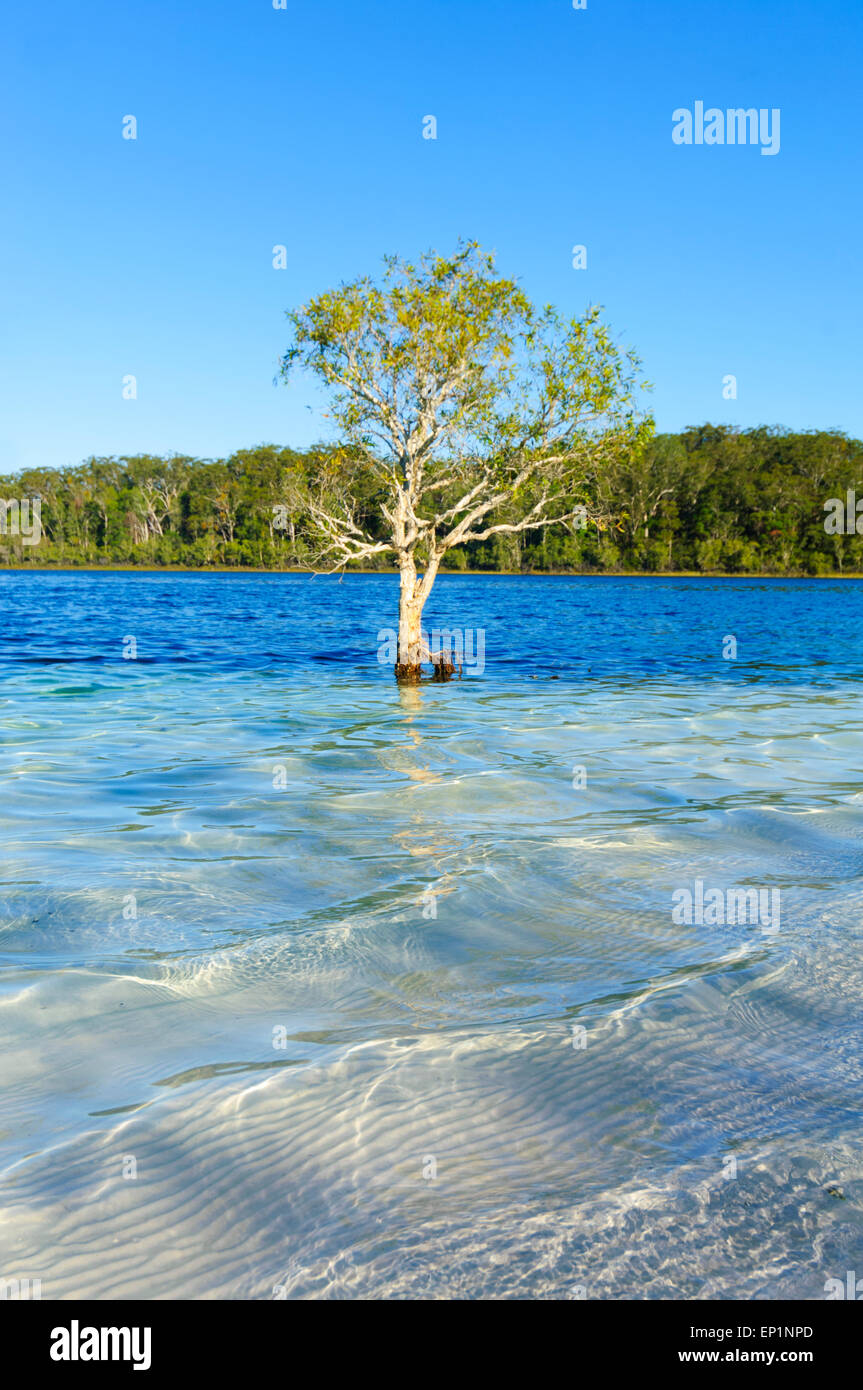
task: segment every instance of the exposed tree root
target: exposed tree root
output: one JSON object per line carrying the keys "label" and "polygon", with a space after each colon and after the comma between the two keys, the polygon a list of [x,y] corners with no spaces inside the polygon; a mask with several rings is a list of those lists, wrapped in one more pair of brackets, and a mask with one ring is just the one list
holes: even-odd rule
{"label": "exposed tree root", "polygon": [[431,659],[433,667],[432,680],[437,681],[449,681],[457,670],[461,680],[461,664],[457,662],[449,651],[442,651],[432,655]]}

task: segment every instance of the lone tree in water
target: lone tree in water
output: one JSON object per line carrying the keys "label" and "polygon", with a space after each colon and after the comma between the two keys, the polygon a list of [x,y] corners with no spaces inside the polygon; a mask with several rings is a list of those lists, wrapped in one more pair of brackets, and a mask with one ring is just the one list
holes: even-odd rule
{"label": "lone tree in water", "polygon": [[431,655],[423,637],[422,614],[444,555],[467,542],[561,524],[585,525],[585,489],[606,464],[641,446],[652,425],[635,411],[639,359],[617,348],[596,307],[568,321],[551,308],[535,309],[515,281],[497,274],[493,257],[468,241],[451,258],[428,252],[416,266],[390,256],[378,284],[365,277],[316,297],[289,315],[294,340],[280,362],[283,379],[299,366],[321,378],[331,396],[330,416],[341,441],[322,472],[308,511],[320,558],[335,570],[374,555],[392,553],[401,575],[396,677],[415,681]]}

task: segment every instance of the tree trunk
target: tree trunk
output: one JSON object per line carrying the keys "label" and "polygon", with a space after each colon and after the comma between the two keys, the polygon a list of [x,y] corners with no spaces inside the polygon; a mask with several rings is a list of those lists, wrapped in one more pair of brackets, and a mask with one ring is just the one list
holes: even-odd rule
{"label": "tree trunk", "polygon": [[421,673],[421,664],[426,653],[423,646],[421,621],[423,601],[421,594],[421,584],[417,579],[416,569],[412,559],[404,559],[401,564],[400,583],[398,645],[396,672],[397,679],[412,683],[419,681]]}
{"label": "tree trunk", "polygon": [[424,576],[419,579],[412,555],[408,554],[400,560],[400,591],[398,648],[395,672],[397,681],[413,684],[421,680],[423,660],[433,664],[433,679],[437,681],[451,680],[457,664],[449,651],[431,652],[424,638],[422,628],[422,611],[435,579],[441,558],[439,554],[430,559]]}

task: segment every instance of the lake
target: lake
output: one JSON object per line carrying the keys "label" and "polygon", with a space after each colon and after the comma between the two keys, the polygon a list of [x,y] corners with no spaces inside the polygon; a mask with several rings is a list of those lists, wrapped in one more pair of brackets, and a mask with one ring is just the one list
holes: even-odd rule
{"label": "lake", "polygon": [[0,922],[0,1279],[41,1279],[43,1298],[824,1298],[826,1281],[863,1268],[861,1101],[863,882],[863,585],[857,582],[443,575],[428,601],[426,626],[472,633],[463,680],[401,689],[377,656],[398,604],[395,576],[13,572],[0,572],[3,886]]}

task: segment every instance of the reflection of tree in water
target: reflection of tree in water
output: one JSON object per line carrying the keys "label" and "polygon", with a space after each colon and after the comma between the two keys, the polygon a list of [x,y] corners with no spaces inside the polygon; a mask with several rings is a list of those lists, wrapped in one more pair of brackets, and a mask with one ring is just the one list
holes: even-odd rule
{"label": "reflection of tree in water", "polygon": [[[429,817],[423,810],[411,810],[408,815],[409,827],[394,831],[393,838],[399,847],[414,858],[433,861],[423,868],[423,876],[428,880],[424,893],[417,898],[417,907],[426,919],[437,916],[437,899],[455,891],[455,876],[445,868],[446,861],[459,848],[459,841],[448,832],[443,821]],[[407,739],[377,753],[383,765],[413,782],[433,785],[443,781],[443,774],[431,767],[426,745],[417,723],[428,694],[420,685],[397,685],[397,691],[404,717],[400,722],[406,725]],[[398,803],[393,805],[394,815],[400,820]]]}

